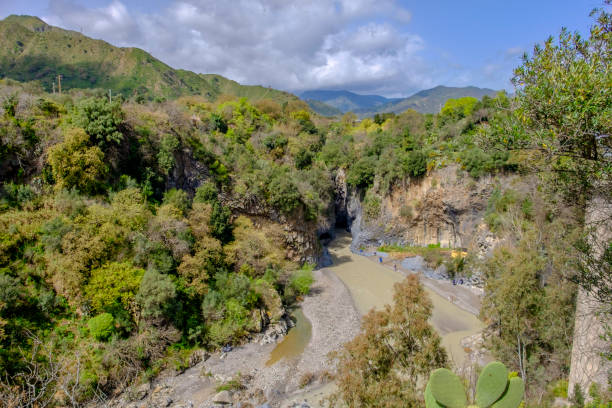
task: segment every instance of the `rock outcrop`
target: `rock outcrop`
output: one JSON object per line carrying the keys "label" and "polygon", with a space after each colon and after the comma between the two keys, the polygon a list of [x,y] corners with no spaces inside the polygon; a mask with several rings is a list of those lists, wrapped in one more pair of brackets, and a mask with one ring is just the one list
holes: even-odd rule
{"label": "rock outcrop", "polygon": [[488,200],[495,185],[501,182],[507,183],[510,177],[506,176],[484,176],[477,180],[473,180],[454,165],[432,172],[422,179],[396,188],[388,195],[381,199],[378,214],[374,217],[367,217],[364,207],[364,202],[359,192],[350,191],[346,203],[346,212],[353,238],[353,247],[392,244],[411,246],[439,245],[443,247],[464,248],[484,256],[497,244],[497,240],[490,232],[483,221]]}

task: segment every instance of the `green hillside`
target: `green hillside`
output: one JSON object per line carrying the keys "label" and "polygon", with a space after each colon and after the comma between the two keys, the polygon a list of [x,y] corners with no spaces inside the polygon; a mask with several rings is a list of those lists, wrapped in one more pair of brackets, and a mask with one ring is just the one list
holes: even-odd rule
{"label": "green hillside", "polygon": [[409,97],[396,102],[392,102],[379,107],[375,110],[360,110],[355,112],[362,116],[370,116],[376,113],[400,113],[410,109],[423,113],[437,113],[448,99],[454,99],[466,97],[474,97],[480,100],[484,95],[494,97],[498,91],[490,89],[471,86],[467,87],[454,87],[438,86],[434,88],[421,91]]}
{"label": "green hillside", "polygon": [[62,75],[62,88],[66,90],[76,88],[98,88],[111,89],[126,96],[140,95],[149,99],[156,97],[173,98],[186,95],[202,95],[211,100],[224,93],[256,100],[266,98],[281,102],[297,99],[294,95],[284,92],[258,86],[244,86],[217,75],[201,75],[190,71],[174,69],[139,48],[118,48],[104,41],[92,39],[77,32],[53,27],[36,17],[11,15],[0,22],[0,76],[22,81],[39,81],[45,90],[50,91],[58,75]]}
{"label": "green hillside", "polygon": [[335,116],[339,116],[343,114],[343,111],[335,107],[323,102],[317,100],[311,99],[306,99],[305,101],[313,111],[321,115],[330,117]]}

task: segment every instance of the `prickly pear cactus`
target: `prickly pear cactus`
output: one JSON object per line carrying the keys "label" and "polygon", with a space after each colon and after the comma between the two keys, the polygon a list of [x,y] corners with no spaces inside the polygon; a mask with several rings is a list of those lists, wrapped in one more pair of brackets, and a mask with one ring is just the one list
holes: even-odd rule
{"label": "prickly pear cactus", "polygon": [[[479,408],[518,408],[524,396],[524,381],[518,377],[509,378],[508,370],[501,362],[493,362],[485,366],[477,382],[475,401],[470,407]],[[433,371],[425,390],[425,400],[427,408],[465,408],[467,404],[466,394],[461,380],[448,369],[442,368]]]}

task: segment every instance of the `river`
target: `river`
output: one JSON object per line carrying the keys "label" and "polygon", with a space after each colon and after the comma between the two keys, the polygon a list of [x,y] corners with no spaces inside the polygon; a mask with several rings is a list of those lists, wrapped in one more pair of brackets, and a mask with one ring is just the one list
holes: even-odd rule
{"label": "river", "polygon": [[[350,250],[351,235],[345,231],[339,230],[328,248],[333,262],[332,266],[325,268],[338,276],[349,289],[355,305],[359,312],[364,316],[371,308],[380,308],[392,302],[393,296],[393,285],[406,278],[403,273],[380,265],[366,257],[355,254]],[[433,304],[433,311],[430,321],[432,325],[442,337],[442,343],[448,352],[450,358],[456,366],[462,366],[467,355],[460,344],[461,339],[479,332],[484,328],[483,323],[472,314],[462,309],[426,287],[426,291]],[[298,356],[307,345],[310,335],[311,325],[301,313],[296,313],[297,324],[279,344],[272,353],[268,364],[287,358]]]}

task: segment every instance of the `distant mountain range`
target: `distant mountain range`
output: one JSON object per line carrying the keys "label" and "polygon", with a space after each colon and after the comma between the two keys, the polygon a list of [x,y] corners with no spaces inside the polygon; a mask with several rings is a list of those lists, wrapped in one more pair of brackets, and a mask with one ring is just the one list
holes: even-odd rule
{"label": "distant mountain range", "polygon": [[[141,49],[116,47],[104,41],[92,39],[80,33],[48,25],[37,17],[12,15],[0,21],[0,78],[9,78],[21,81],[39,81],[47,91],[51,91],[57,76],[62,75],[62,89],[83,88],[94,88],[111,89],[128,97],[140,95],[148,99],[160,97],[173,98],[188,95],[201,95],[212,101],[222,94],[245,97],[253,101],[268,99],[281,103],[299,99],[294,94],[266,87],[243,85],[219,75],[211,74],[198,74],[190,71],[172,68]],[[362,95],[347,91],[317,90],[303,92],[299,95],[317,113],[327,116],[336,116],[351,111],[363,117],[386,112],[398,113],[411,108],[424,113],[436,113],[448,99],[469,96],[480,98],[485,95],[495,96],[496,91],[474,87],[458,88],[439,86],[432,89],[421,91],[407,98],[387,98],[376,95]]]}
{"label": "distant mountain range", "polygon": [[342,113],[353,112],[363,117],[371,116],[377,113],[386,113],[391,112],[400,113],[411,108],[422,113],[437,113],[448,99],[471,96],[479,99],[486,95],[494,97],[498,91],[486,88],[480,88],[472,86],[466,87],[454,87],[438,86],[436,87],[418,92],[408,98],[387,98],[376,95],[361,95],[346,91],[321,90],[305,91],[299,96],[307,102],[313,110],[323,114],[320,110],[330,112],[334,109]]}
{"label": "distant mountain range", "polygon": [[127,96],[141,95],[149,99],[157,97],[173,98],[186,95],[201,95],[213,101],[221,94],[228,94],[240,97],[246,97],[253,101],[266,98],[282,103],[298,99],[295,95],[285,92],[261,86],[246,86],[218,75],[210,74],[198,74],[190,71],[172,68],[141,49],[116,47],[104,41],[92,39],[77,32],[50,26],[37,17],[12,15],[0,21],[0,78],[9,78],[21,81],[39,81],[47,91],[51,91],[53,83],[58,75],[62,75],[62,89],[83,88],[98,88],[109,89]]}

